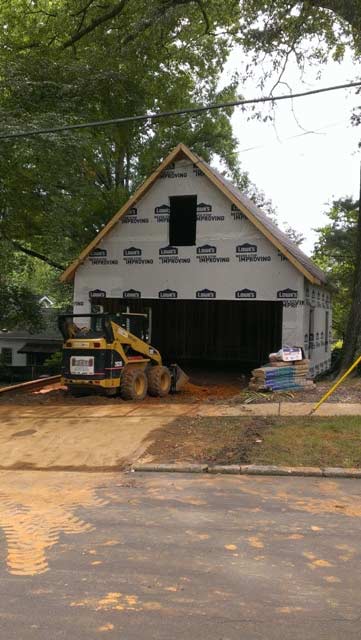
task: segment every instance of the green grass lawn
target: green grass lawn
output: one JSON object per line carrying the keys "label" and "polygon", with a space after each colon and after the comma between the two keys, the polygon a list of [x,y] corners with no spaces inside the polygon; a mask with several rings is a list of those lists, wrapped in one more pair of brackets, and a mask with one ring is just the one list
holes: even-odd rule
{"label": "green grass lawn", "polygon": [[324,466],[361,467],[361,417],[336,417],[332,418],[302,417],[273,419],[271,424],[260,435],[261,443],[255,443],[249,453],[251,463],[299,466]]}

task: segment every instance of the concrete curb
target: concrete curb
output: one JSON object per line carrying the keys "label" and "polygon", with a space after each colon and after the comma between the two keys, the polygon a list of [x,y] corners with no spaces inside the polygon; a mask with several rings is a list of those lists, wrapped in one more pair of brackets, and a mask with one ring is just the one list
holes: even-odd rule
{"label": "concrete curb", "polygon": [[134,464],[130,470],[134,472],[138,472],[199,473],[221,474],[236,475],[247,475],[268,476],[311,477],[342,478],[356,478],[361,479],[361,469],[352,468],[328,467],[323,468],[315,467],[287,467],[271,465],[219,465],[168,463],[170,464]]}

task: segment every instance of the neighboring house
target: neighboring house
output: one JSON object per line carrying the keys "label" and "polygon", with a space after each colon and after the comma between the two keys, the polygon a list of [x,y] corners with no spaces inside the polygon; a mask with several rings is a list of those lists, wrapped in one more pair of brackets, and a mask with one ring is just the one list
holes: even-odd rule
{"label": "neighboring house", "polygon": [[74,313],[89,313],[95,304],[110,312],[152,309],[152,343],[168,358],[238,362],[250,367],[267,361],[269,352],[279,349],[284,344],[302,346],[311,361],[311,371],[314,375],[330,367],[331,298],[324,273],[246,196],[201,158],[180,143],[169,155],[64,273],[61,279],[66,282],[74,279]]}
{"label": "neighboring house", "polygon": [[53,353],[60,350],[62,345],[62,338],[57,326],[57,319],[58,311],[53,308],[54,303],[45,295],[38,301],[43,308],[44,328],[41,332],[35,333],[31,333],[24,329],[19,328],[9,331],[5,329],[0,330],[0,366],[5,365],[15,367],[22,367],[43,365],[45,360]]}

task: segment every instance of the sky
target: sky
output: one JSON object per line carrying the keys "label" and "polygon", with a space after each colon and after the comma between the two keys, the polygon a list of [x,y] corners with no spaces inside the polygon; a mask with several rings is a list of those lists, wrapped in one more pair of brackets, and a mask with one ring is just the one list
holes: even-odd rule
{"label": "sky", "polygon": [[[357,96],[355,90],[339,90],[333,92],[293,100],[294,115],[292,111],[292,101],[278,102],[274,122],[247,121],[246,115],[236,108],[232,120],[234,134],[238,141],[239,156],[242,168],[248,172],[251,179],[272,203],[276,210],[279,223],[285,222],[307,237],[301,248],[310,255],[318,234],[313,230],[327,223],[325,212],[329,203],[335,198],[351,196],[357,199],[359,192],[361,154],[357,147],[361,136],[361,128],[352,127],[350,121],[352,109],[361,103],[361,95]],[[301,80],[301,74],[296,65],[290,65],[284,78],[294,92],[354,81],[360,78],[360,69],[356,67],[350,56],[341,63],[332,62],[323,67],[321,79],[315,77],[319,68],[308,69]],[[226,83],[234,72],[242,68],[242,56],[239,49],[234,49],[224,69],[221,82]],[[238,88],[244,98],[259,97],[261,93],[255,82],[249,81]],[[290,93],[288,88],[279,84],[274,94]],[[268,108],[263,107],[265,114],[269,112]],[[305,131],[317,131],[303,135]]]}

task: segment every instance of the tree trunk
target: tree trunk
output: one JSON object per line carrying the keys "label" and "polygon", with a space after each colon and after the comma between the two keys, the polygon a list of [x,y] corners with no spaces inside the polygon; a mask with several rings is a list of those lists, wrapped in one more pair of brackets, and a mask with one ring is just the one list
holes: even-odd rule
{"label": "tree trunk", "polygon": [[341,365],[341,370],[347,369],[353,362],[359,353],[358,353],[361,335],[361,164],[360,167],[360,191],[358,209],[356,244],[354,272],[354,278],[351,305],[343,345],[343,355]]}

